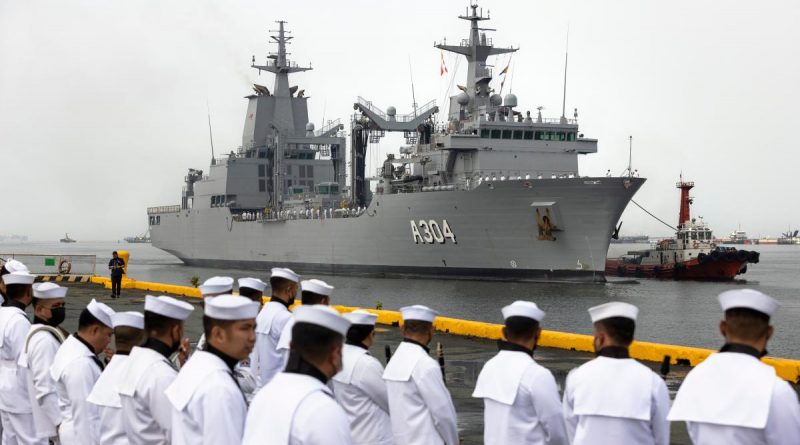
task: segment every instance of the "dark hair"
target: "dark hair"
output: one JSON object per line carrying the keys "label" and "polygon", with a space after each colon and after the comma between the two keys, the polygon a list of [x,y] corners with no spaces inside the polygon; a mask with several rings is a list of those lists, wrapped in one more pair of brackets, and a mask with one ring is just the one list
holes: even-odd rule
{"label": "dark hair", "polygon": [[505,330],[508,341],[526,341],[535,337],[539,327],[539,322],[529,317],[515,316],[505,319]]}
{"label": "dark hair", "polygon": [[246,287],[239,287],[239,295],[250,299],[257,302],[261,302],[261,297],[262,299],[263,293],[262,292],[252,288]]}
{"label": "dark hair", "polygon": [[31,288],[31,284],[14,283],[16,284],[6,284],[6,297],[9,299],[17,300],[24,297],[27,290]]}
{"label": "dark hair", "polygon": [[273,293],[277,291],[282,291],[288,288],[290,284],[295,284],[295,282],[286,278],[280,277],[275,276],[270,278],[270,285]]}
{"label": "dark hair", "polygon": [[5,275],[9,273],[10,273],[6,267],[4,262],[4,264],[0,269],[0,276]]}
{"label": "dark hair", "polygon": [[374,326],[370,325],[364,325],[352,324],[348,330],[346,338],[347,343],[355,345],[363,344],[364,340],[374,331]]}
{"label": "dark hair", "polygon": [[207,343],[210,340],[212,328],[216,326],[221,328],[227,330],[238,320],[224,320],[216,319],[203,315],[203,328]]}
{"label": "dark hair", "polygon": [[330,329],[310,323],[302,322],[297,322],[292,328],[292,333],[291,350],[297,352],[307,361],[316,362],[326,359],[330,353],[331,349],[337,344],[341,344],[343,340],[342,335]]}
{"label": "dark hair", "polygon": [[98,319],[86,308],[81,311],[79,318],[78,325],[79,331],[94,325],[105,327],[106,325]]}
{"label": "dark hair", "polygon": [[119,253],[117,251],[113,251],[112,254],[112,255],[117,254]]}
{"label": "dark hair", "polygon": [[746,340],[759,340],[768,332],[770,317],[762,312],[746,308],[733,308],[725,311],[725,317],[727,329],[730,335]]}
{"label": "dark hair", "polygon": [[144,322],[145,332],[150,333],[152,332],[159,336],[167,334],[174,326],[180,325],[183,321],[168,317],[167,317],[157,313],[149,311],[144,311]]}
{"label": "dark hair", "polygon": [[601,320],[595,323],[603,327],[603,329],[614,342],[624,346],[630,345],[633,342],[635,330],[635,321],[626,317],[613,317]]}
{"label": "dark hair", "polygon": [[115,345],[118,350],[129,350],[136,346],[140,346],[145,337],[144,330],[129,326],[119,326],[114,329]]}
{"label": "dark hair", "polygon": [[301,301],[303,305],[309,305],[320,304],[328,300],[329,298],[328,296],[309,291],[302,291]]}
{"label": "dark hair", "polygon": [[433,324],[430,322],[419,320],[405,320],[403,326],[405,331],[411,333],[420,334],[429,332]]}

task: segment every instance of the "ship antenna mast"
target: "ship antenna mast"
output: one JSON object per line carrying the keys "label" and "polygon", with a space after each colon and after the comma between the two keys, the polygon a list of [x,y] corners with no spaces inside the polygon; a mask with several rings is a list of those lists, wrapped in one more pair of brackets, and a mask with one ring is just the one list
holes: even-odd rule
{"label": "ship antenna mast", "polygon": [[569,24],[567,30],[565,53],[564,81],[563,83],[562,106],[561,124],[566,123],[565,110],[566,95],[567,85],[567,79],[568,57],[568,52],[569,30]]}
{"label": "ship antenna mast", "polygon": [[410,54],[408,58],[409,66],[409,70],[411,83],[412,99],[412,106],[414,110],[414,116],[416,119],[417,115],[417,103],[415,97],[415,91],[413,77],[413,72],[411,63]]}
{"label": "ship antenna mast", "polygon": [[215,158],[213,142],[213,138],[211,122],[210,115],[210,109],[208,101],[208,97],[207,99],[207,114],[209,130],[209,134],[211,150],[212,156],[211,165],[215,165]]}
{"label": "ship antenna mast", "polygon": [[633,177],[632,163],[632,136],[629,136],[629,156],[628,175],[629,177]]}

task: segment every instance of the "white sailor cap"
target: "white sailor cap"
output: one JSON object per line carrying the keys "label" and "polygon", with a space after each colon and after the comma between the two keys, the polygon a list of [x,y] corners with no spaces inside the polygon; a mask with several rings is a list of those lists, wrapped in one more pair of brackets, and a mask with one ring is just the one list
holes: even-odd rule
{"label": "white sailor cap", "polygon": [[294,318],[296,323],[308,323],[327,328],[344,336],[346,335],[351,323],[348,319],[342,316],[334,309],[325,305],[305,305],[299,307],[294,310]]}
{"label": "white sailor cap", "polygon": [[257,278],[239,278],[238,281],[239,288],[248,288],[256,290],[263,293],[266,286],[266,283],[261,280]]}
{"label": "white sailor cap", "polygon": [[638,308],[632,304],[621,302],[610,302],[604,304],[592,307],[588,309],[593,324],[594,323],[608,318],[619,317],[628,318],[636,321],[638,314]]}
{"label": "white sailor cap", "polygon": [[11,273],[16,272],[30,272],[27,266],[21,262],[17,260],[13,259],[8,259],[3,265],[7,272]]}
{"label": "white sailor cap", "polygon": [[216,294],[220,294],[232,291],[234,279],[230,277],[215,276],[208,279],[201,285],[198,287],[202,295]]}
{"label": "white sailor cap", "polygon": [[131,311],[125,312],[117,312],[112,315],[112,319],[113,329],[121,326],[126,326],[131,327],[142,330],[144,329],[144,316],[142,313]]}
{"label": "white sailor cap", "polygon": [[192,305],[188,303],[169,296],[159,296],[145,295],[145,311],[152,312],[159,315],[181,321],[186,320],[194,309]]}
{"label": "white sailor cap", "polygon": [[26,271],[15,271],[2,276],[3,281],[6,285],[19,284],[26,284],[28,285],[33,284],[36,276],[31,274]]}
{"label": "white sailor cap", "polygon": [[277,277],[282,278],[298,283],[300,282],[300,276],[290,269],[286,268],[281,268],[277,267],[271,269],[271,277]]}
{"label": "white sailor cap", "polygon": [[718,297],[719,303],[724,311],[735,308],[744,308],[757,311],[771,317],[780,305],[775,299],[761,292],[751,289],[737,289],[723,292]]}
{"label": "white sailor cap", "polygon": [[237,320],[256,319],[260,308],[260,304],[242,296],[226,295],[222,295],[214,298],[205,298],[205,315],[211,318],[219,320]]}
{"label": "white sailor cap", "polygon": [[42,299],[54,299],[63,298],[66,296],[68,289],[67,287],[63,287],[51,282],[45,282],[33,285],[33,293],[35,298]]}
{"label": "white sailor cap", "polygon": [[354,325],[365,325],[374,326],[378,317],[378,315],[369,312],[365,310],[360,309],[344,314],[343,316]]}
{"label": "white sailor cap", "polygon": [[511,317],[523,317],[532,319],[540,323],[545,317],[545,312],[539,308],[535,303],[527,301],[518,300],[502,308],[502,314],[505,320]]}
{"label": "white sailor cap", "polygon": [[411,320],[416,320],[428,322],[433,322],[435,318],[439,313],[423,305],[412,305],[400,309],[401,314],[404,321]]}
{"label": "white sailor cap", "polygon": [[96,319],[108,327],[113,328],[112,318],[115,313],[115,311],[105,304],[92,299],[86,308]]}
{"label": "white sailor cap", "polygon": [[309,280],[303,280],[301,283],[301,287],[302,291],[308,291],[317,294],[321,295],[330,296],[335,287],[329,285],[325,282],[321,280],[315,279],[311,279]]}

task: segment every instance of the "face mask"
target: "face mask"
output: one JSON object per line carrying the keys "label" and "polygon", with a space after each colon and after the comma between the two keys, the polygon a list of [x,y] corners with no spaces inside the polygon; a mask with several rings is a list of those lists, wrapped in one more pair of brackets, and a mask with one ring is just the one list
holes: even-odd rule
{"label": "face mask", "polygon": [[47,325],[54,327],[58,326],[65,320],[66,310],[66,306],[61,306],[59,307],[51,308],[51,318],[47,321]]}

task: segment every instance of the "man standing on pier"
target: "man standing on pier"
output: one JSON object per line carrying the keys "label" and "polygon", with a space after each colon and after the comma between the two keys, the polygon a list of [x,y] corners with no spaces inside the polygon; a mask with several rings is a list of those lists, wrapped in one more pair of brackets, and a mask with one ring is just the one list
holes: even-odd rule
{"label": "man standing on pier", "polygon": [[434,443],[448,445],[458,445],[459,441],[456,422],[456,414],[450,394],[445,385],[440,366],[429,354],[428,345],[432,339],[434,331],[433,322],[437,313],[426,306],[414,305],[401,308],[403,323],[401,330],[404,338],[387,365],[383,377],[387,384],[387,388],[393,434],[396,445],[422,445]]}
{"label": "man standing on pier", "polygon": [[621,302],[611,302],[588,309],[594,326],[594,348],[598,357],[571,371],[567,376],[563,400],[563,408],[568,435],[572,444],[669,445],[669,423],[666,418],[670,402],[667,387],[662,378],[647,367],[630,358],[628,348],[633,341],[638,308],[630,304]]}
{"label": "man standing on pier", "polygon": [[774,299],[760,292],[748,289],[726,291],[718,296],[725,317],[718,327],[726,342],[719,352],[711,355],[688,374],[680,387],[669,415],[669,421],[686,421],[689,434],[694,444],[718,443],[723,444],[796,444],[800,438],[800,407],[796,393],[787,382],[776,375],[774,368],[761,362],[760,358],[766,354],[766,346],[774,331],[769,321],[779,305]]}
{"label": "man standing on pier", "polygon": [[111,298],[120,298],[120,292],[125,263],[123,259],[118,256],[118,252],[114,251],[112,254],[113,258],[109,262],[108,267],[110,271],[111,287],[112,289]]}
{"label": "man standing on pier", "polygon": [[259,385],[264,386],[278,373],[283,369],[284,362],[282,355],[278,352],[277,347],[281,333],[291,316],[289,308],[294,303],[301,277],[288,268],[273,268],[270,280],[271,294],[271,299],[261,310],[257,319],[257,327],[256,356],[258,363]]}
{"label": "man standing on pier", "polygon": [[484,366],[478,378],[473,397],[484,398],[484,444],[490,444],[568,444],[557,384],[551,372],[532,358],[542,330],[540,324],[546,314],[533,302],[517,301],[501,309],[505,322],[503,334],[507,341],[498,341],[500,352]]}

